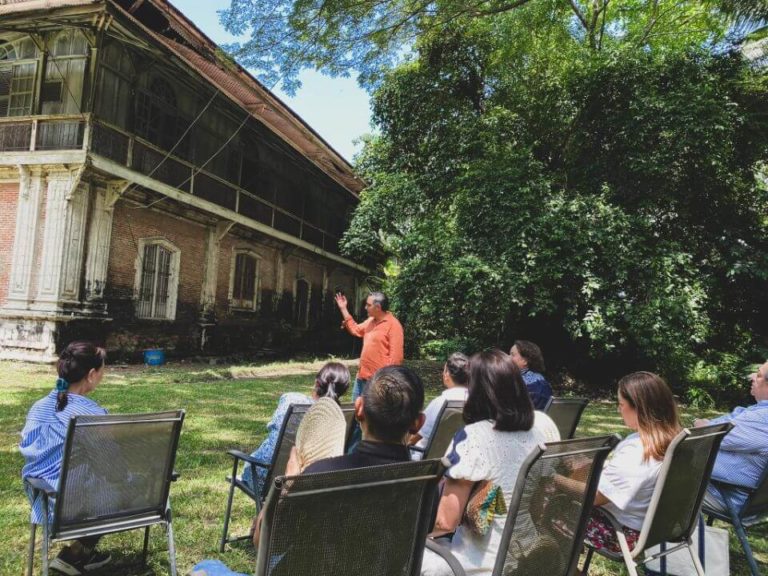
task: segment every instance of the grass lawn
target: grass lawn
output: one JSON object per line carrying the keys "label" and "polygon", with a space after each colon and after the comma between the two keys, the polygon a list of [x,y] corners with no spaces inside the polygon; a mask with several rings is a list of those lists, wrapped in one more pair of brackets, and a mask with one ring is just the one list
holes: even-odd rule
{"label": "grass lawn", "polygon": [[[223,554],[217,553],[228,486],[223,480],[232,463],[225,453],[230,447],[249,451],[259,443],[280,394],[287,391],[309,392],[313,375],[323,362],[295,362],[257,367],[224,367],[195,364],[175,364],[155,369],[140,367],[110,367],[105,379],[91,397],[112,413],[156,411],[179,408],[187,410],[175,468],[182,475],[171,491],[179,573],[185,575],[197,561],[206,558],[220,558],[236,571],[251,572],[256,558],[250,546],[237,546]],[[20,473],[23,461],[16,447],[28,408],[52,388],[55,376],[52,367],[3,362],[0,366],[6,383],[0,401],[0,532],[3,536],[3,545],[0,549],[0,575],[23,574],[28,540],[29,507],[22,488]],[[153,528],[148,571],[138,565],[143,531],[135,531],[105,537],[102,547],[112,552],[115,564],[102,570],[101,574],[168,574],[166,540],[160,528]],[[581,436],[616,432],[626,434],[613,402],[592,402],[586,411],[579,430]],[[768,529],[764,526],[751,531],[751,544],[763,571],[768,567]],[[233,534],[244,533],[248,529],[253,508],[244,497],[235,498]],[[428,384],[430,398],[439,391],[440,365],[424,362],[414,366]],[[731,538],[731,573],[736,576],[750,574],[736,538]],[[620,574],[619,564],[606,564],[598,559],[590,573],[598,575]],[[684,412],[683,424],[691,423],[692,414]]]}

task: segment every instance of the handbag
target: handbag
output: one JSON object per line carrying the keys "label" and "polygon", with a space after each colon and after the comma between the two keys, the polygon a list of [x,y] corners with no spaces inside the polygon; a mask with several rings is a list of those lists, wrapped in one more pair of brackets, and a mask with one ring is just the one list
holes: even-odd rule
{"label": "handbag", "polygon": [[[703,536],[701,532],[702,522],[692,535],[693,551],[701,559],[700,549],[703,544],[704,557],[702,562],[706,576],[730,576],[728,530],[705,525]],[[684,549],[680,549],[666,556],[666,574],[670,576],[698,576],[695,567],[688,551]],[[662,559],[657,559],[645,564],[652,570],[662,573]],[[660,552],[658,545],[646,550],[646,556]],[[667,544],[671,547],[675,544]]]}

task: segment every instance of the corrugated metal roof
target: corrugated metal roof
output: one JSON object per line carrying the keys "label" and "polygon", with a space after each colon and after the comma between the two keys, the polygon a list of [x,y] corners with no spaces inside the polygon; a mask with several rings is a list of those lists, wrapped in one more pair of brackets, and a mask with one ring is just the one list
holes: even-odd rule
{"label": "corrugated metal roof", "polygon": [[[355,174],[350,164],[290,108],[239,65],[216,56],[218,46],[167,0],[148,0],[168,18],[169,25],[190,47],[152,30],[114,1],[109,0],[110,4],[136,23],[149,35],[165,46],[235,102],[245,109],[322,170],[356,196],[366,186]],[[102,3],[106,0],[0,0],[0,15],[53,9],[71,6],[82,6]]]}

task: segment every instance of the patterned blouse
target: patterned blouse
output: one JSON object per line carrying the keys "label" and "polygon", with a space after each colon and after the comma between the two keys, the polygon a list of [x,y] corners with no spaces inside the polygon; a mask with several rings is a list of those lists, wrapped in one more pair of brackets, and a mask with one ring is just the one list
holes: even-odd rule
{"label": "patterned blouse", "polygon": [[[55,389],[45,397],[35,403],[30,410],[21,434],[20,451],[25,460],[22,472],[22,478],[34,477],[44,479],[57,490],[60,478],[64,447],[70,419],[78,415],[106,415],[107,411],[85,396],[69,393],[67,406],[60,412],[56,411],[57,393]],[[41,524],[43,520],[42,503],[42,496],[32,501],[31,489],[28,489],[28,496],[32,504],[31,523]],[[51,500],[49,508],[49,519],[52,520],[53,503]]]}
{"label": "patterned blouse", "polygon": [[552,387],[542,374],[524,368],[521,373],[534,406],[534,410],[544,410],[549,400],[552,396]]}
{"label": "patterned blouse", "polygon": [[[267,464],[271,463],[277,443],[282,425],[289,407],[293,404],[313,404],[313,400],[309,397],[300,393],[289,392],[282,395],[279,400],[278,405],[267,427],[267,437],[255,451],[251,453],[251,457]],[[245,465],[242,477],[243,481],[251,485],[256,494],[261,494],[267,473],[266,469],[257,467],[255,479],[252,475],[251,466]]]}

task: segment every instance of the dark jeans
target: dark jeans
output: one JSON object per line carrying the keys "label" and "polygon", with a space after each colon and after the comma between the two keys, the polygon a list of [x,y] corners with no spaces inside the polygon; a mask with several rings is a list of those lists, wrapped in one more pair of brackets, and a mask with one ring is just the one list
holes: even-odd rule
{"label": "dark jeans", "polygon": [[[354,421],[352,424],[347,453],[352,453],[362,438],[362,433],[358,422]],[[356,377],[354,384],[352,394],[352,403],[365,392],[369,380],[364,380]]]}

